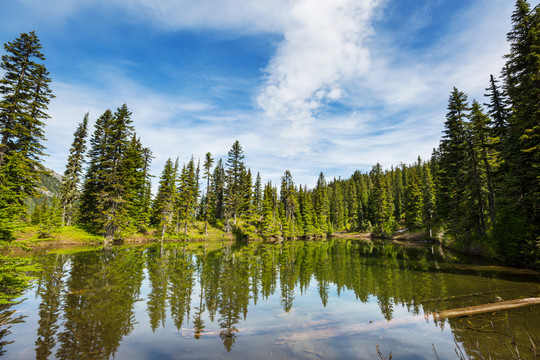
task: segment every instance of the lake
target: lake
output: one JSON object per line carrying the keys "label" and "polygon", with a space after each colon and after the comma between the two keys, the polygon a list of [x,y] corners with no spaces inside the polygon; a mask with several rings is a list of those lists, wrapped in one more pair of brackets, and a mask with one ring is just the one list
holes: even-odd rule
{"label": "lake", "polygon": [[247,359],[379,359],[376,346],[387,359],[391,351],[394,359],[457,359],[456,350],[473,359],[479,358],[477,350],[496,358],[511,359],[516,347],[523,359],[533,358],[529,336],[536,337],[540,334],[540,305],[465,317],[435,320],[432,312],[506,300],[540,296],[540,285],[536,273],[500,267],[490,263],[460,256],[433,245],[403,245],[390,242],[337,239],[328,241],[298,241],[279,244],[256,243],[207,251],[205,246],[174,244],[102,248],[73,252],[50,251],[32,257],[42,268],[31,288],[19,300],[18,304],[2,308],[0,339],[0,352],[5,359],[218,359],[222,358]]}

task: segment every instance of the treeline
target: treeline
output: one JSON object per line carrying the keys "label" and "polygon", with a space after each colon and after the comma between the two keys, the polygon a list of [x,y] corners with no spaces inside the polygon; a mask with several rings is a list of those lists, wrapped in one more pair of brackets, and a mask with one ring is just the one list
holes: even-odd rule
{"label": "treeline", "polygon": [[[231,232],[239,239],[280,237],[286,239],[318,237],[341,231],[362,231],[385,237],[405,228],[429,238],[447,239],[458,246],[481,249],[486,253],[499,256],[511,263],[523,266],[539,266],[540,228],[539,210],[540,172],[540,5],[532,9],[528,1],[518,0],[512,18],[513,27],[508,36],[510,51],[500,79],[491,76],[486,88],[486,102],[483,107],[478,101],[469,102],[466,94],[454,88],[450,95],[443,138],[430,159],[385,170],[378,163],[367,173],[355,172],[350,178],[327,181],[321,173],[314,189],[295,183],[290,172],[286,170],[279,184],[264,182],[244,162],[243,148],[236,140],[225,159],[216,159],[208,152],[203,160],[193,158],[185,164],[169,158],[160,176],[157,194],[152,197],[150,168],[152,152],[143,146],[133,127],[129,108],[124,104],[115,111],[107,110],[96,121],[87,151],[88,114],[77,127],[64,175],[60,198],[54,201],[45,218],[57,225],[81,224],[112,241],[131,233],[158,229],[161,238],[186,234],[195,221],[205,222],[204,233],[210,225]],[[5,45],[7,54],[2,57],[2,67],[5,71],[1,84],[2,99],[0,118],[0,236],[9,240],[21,219],[27,219],[23,199],[36,194],[37,177],[43,172],[41,162],[44,119],[48,117],[45,112],[52,95],[48,87],[50,80],[44,66],[31,60],[44,60],[37,37],[31,32]]]}

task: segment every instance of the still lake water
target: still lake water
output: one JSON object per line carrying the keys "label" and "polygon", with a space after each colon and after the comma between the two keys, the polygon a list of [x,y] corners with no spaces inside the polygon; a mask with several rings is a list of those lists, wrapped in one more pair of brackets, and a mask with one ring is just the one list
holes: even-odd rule
{"label": "still lake water", "polygon": [[505,344],[511,345],[513,335],[523,359],[532,358],[528,336],[540,335],[540,305],[475,316],[435,321],[431,315],[434,311],[520,298],[540,296],[540,284],[536,275],[469,261],[434,246],[404,246],[387,242],[366,242],[354,240],[331,240],[327,242],[294,242],[279,244],[254,243],[248,246],[225,248],[205,253],[202,246],[193,251],[186,250],[181,244],[158,245],[89,250],[70,254],[54,253],[35,255],[34,259],[43,269],[32,287],[20,299],[19,304],[3,309],[1,318],[19,321],[0,328],[0,352],[5,359],[210,359],[223,358],[246,359],[377,359],[376,344],[386,357],[391,351],[394,359],[435,359],[434,346],[440,359],[457,359],[456,346],[473,359],[478,348],[496,358],[511,359]]}

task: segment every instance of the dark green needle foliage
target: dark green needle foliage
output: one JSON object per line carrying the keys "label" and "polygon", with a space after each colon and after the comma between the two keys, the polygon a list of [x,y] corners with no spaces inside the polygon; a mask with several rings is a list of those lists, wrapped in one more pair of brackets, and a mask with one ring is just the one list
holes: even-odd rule
{"label": "dark green needle foliage", "polygon": [[53,96],[49,86],[50,81],[49,74],[43,62],[45,58],[41,51],[41,45],[37,35],[33,32],[21,34],[17,39],[4,45],[5,53],[2,57],[1,67],[5,73],[0,81],[0,235],[0,239],[7,240],[11,239],[14,231],[25,210],[23,201],[28,196],[33,196],[37,195],[36,187],[39,181],[39,176],[45,172],[41,163],[44,147],[42,143],[45,138],[43,127],[45,120],[49,117],[46,112],[48,104]]}

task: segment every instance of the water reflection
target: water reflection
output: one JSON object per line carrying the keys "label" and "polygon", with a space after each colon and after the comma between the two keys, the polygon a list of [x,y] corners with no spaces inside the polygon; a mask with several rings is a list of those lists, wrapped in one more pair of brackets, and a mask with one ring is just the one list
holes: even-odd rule
{"label": "water reflection", "polygon": [[5,340],[12,332],[12,328],[14,324],[24,323],[25,316],[21,315],[17,315],[16,311],[10,308],[16,304],[10,304],[6,305],[0,305],[0,356],[4,355],[8,351],[4,348],[8,345],[12,344],[14,341]]}
{"label": "water reflection", "polygon": [[[198,340],[208,337],[219,338],[227,352],[231,351],[242,334],[285,333],[277,342],[284,343],[306,339],[325,339],[371,331],[378,326],[397,325],[426,320],[412,315],[427,315],[435,311],[527,296],[539,296],[539,287],[534,278],[528,282],[506,281],[508,274],[494,271],[493,267],[464,268],[462,260],[437,248],[405,247],[394,244],[340,240],[325,242],[293,242],[276,245],[260,244],[222,249],[207,253],[203,250],[190,252],[180,245],[104,249],[65,255],[49,255],[36,258],[43,268],[36,285],[36,298],[40,299],[35,355],[36,359],[107,359],[115,357],[121,342],[133,332],[136,326],[148,326],[154,334],[171,320],[178,332]],[[259,329],[242,329],[241,324],[248,318],[248,310],[272,296],[278,296],[283,315],[295,310],[295,303],[311,289],[316,289],[320,303],[326,308],[332,299],[330,292],[334,288],[338,296],[344,292],[353,293],[359,303],[375,302],[385,320],[371,324],[347,324],[318,318],[302,324],[261,324]],[[515,316],[509,318],[506,313],[435,322],[441,329],[449,325],[458,341],[463,343],[468,354],[474,357],[474,345],[469,345],[469,339],[481,339],[491,350],[508,328],[518,329],[518,337],[526,339],[527,335]],[[411,316],[395,318],[396,308],[405,308]],[[527,307],[518,311],[519,316],[539,316]],[[140,324],[145,318],[137,310],[142,304],[149,324]],[[529,324],[532,334],[540,330],[537,321]],[[467,276],[472,271],[485,277]]]}

